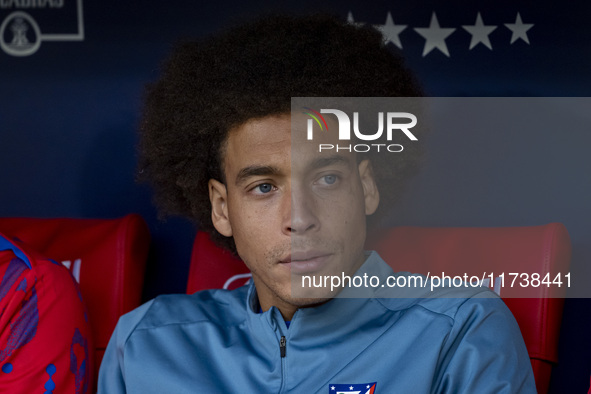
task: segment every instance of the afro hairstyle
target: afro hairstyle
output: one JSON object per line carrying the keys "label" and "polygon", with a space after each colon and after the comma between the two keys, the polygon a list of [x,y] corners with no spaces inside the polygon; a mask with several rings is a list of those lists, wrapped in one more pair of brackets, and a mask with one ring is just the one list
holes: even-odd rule
{"label": "afro hairstyle", "polygon": [[[143,116],[140,126],[139,159],[139,180],[149,182],[154,187],[154,198],[162,216],[176,214],[192,218],[202,231],[209,232],[213,240],[236,254],[234,241],[219,234],[213,226],[208,188],[209,178],[224,182],[222,163],[223,147],[229,130],[251,119],[290,113],[292,97],[422,97],[422,91],[414,76],[405,66],[401,56],[385,45],[382,35],[372,27],[359,27],[328,15],[306,16],[270,16],[232,28],[213,36],[183,42],[177,45],[163,65],[162,75],[157,81],[147,86]],[[405,146],[405,155],[377,154],[369,158],[382,200],[395,201],[403,183],[416,168],[420,155],[417,148],[408,152]],[[384,217],[381,206],[373,217]]]}

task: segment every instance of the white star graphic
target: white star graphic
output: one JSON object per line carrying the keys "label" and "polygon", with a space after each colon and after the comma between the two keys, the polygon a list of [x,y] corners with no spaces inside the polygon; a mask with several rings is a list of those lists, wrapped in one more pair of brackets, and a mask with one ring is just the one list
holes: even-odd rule
{"label": "white star graphic", "polygon": [[335,390],[335,386],[333,386],[332,385],[331,390]]}
{"label": "white star graphic", "polygon": [[391,42],[399,48],[402,49],[402,45],[400,40],[399,35],[402,31],[406,29],[407,25],[395,25],[390,12],[387,13],[386,23],[383,25],[374,25],[374,27],[380,31],[384,37],[385,43]]}
{"label": "white star graphic", "polygon": [[351,11],[349,11],[347,17],[347,22],[352,25],[359,27],[364,25],[364,23],[361,23],[355,22]]}
{"label": "white star graphic", "polygon": [[426,41],[422,56],[424,57],[435,48],[439,49],[443,53],[447,56],[450,57],[445,40],[445,39],[455,31],[455,28],[440,28],[435,12],[433,12],[431,19],[430,26],[427,28],[413,28],[417,33],[424,37]]}
{"label": "white star graphic", "polygon": [[497,28],[497,26],[491,25],[484,25],[480,12],[478,12],[476,20],[475,25],[463,25],[462,27],[472,35],[469,50],[473,49],[477,44],[481,43],[487,47],[492,51],[492,47],[488,36]]}
{"label": "white star graphic", "polygon": [[517,40],[521,38],[523,40],[528,44],[530,44],[527,34],[527,31],[532,28],[535,24],[524,24],[519,13],[517,13],[516,20],[514,24],[505,24],[506,27],[511,30],[512,34],[510,44],[513,44]]}
{"label": "white star graphic", "polygon": [[353,390],[353,386],[350,386],[349,389],[352,390]]}

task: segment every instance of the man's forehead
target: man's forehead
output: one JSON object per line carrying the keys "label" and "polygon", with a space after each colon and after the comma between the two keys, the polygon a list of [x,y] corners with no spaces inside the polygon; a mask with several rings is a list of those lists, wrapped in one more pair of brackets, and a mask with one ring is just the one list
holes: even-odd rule
{"label": "man's forehead", "polygon": [[[306,171],[333,165],[348,165],[355,161],[354,155],[346,151],[336,153],[318,152],[317,143],[299,137],[305,135],[305,130],[300,130],[292,124],[291,114],[284,114],[252,119],[232,129],[229,134],[226,146],[225,159],[225,167],[238,177],[236,181],[243,180],[246,176],[255,175],[264,173],[266,169],[274,169],[267,172],[271,175],[288,174],[293,171]],[[322,139],[331,139],[331,135],[324,135]]]}

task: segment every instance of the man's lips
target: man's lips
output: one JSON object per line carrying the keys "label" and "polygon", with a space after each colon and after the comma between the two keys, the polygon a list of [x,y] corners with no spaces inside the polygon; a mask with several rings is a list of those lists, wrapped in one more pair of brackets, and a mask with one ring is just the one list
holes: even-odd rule
{"label": "man's lips", "polygon": [[332,257],[332,253],[321,251],[306,251],[304,252],[295,252],[280,261],[280,264],[287,266],[293,274],[307,274],[319,271],[325,266],[327,261]]}

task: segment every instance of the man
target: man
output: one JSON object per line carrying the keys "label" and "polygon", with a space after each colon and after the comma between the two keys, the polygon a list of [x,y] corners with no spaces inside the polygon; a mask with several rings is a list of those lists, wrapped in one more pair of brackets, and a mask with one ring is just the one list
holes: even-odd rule
{"label": "man", "polygon": [[[161,296],[121,318],[106,352],[99,379],[100,393],[283,392],[303,393],[486,392],[535,392],[529,359],[515,320],[502,302],[484,289],[462,294],[446,288],[434,295],[419,291],[397,297],[377,289],[350,294],[350,289],[308,289],[294,285],[305,275],[368,274],[382,278],[395,275],[376,253],[363,252],[368,215],[382,217],[380,200],[392,201],[416,166],[418,147],[410,144],[403,155],[366,154],[343,150],[322,155],[302,137],[306,134],[305,114],[291,114],[291,97],[411,97],[420,95],[420,89],[400,58],[388,50],[375,30],[351,26],[330,17],[273,17],[242,26],[209,39],[180,46],[170,57],[161,79],[149,88],[141,136],[141,174],[154,185],[158,202],[168,213],[180,213],[196,218],[202,231],[209,231],[219,243],[240,256],[253,274],[253,283],[234,291],[207,291],[189,295]],[[314,131],[321,143],[335,143],[336,134]],[[326,128],[335,129],[336,121],[329,119]]]}

